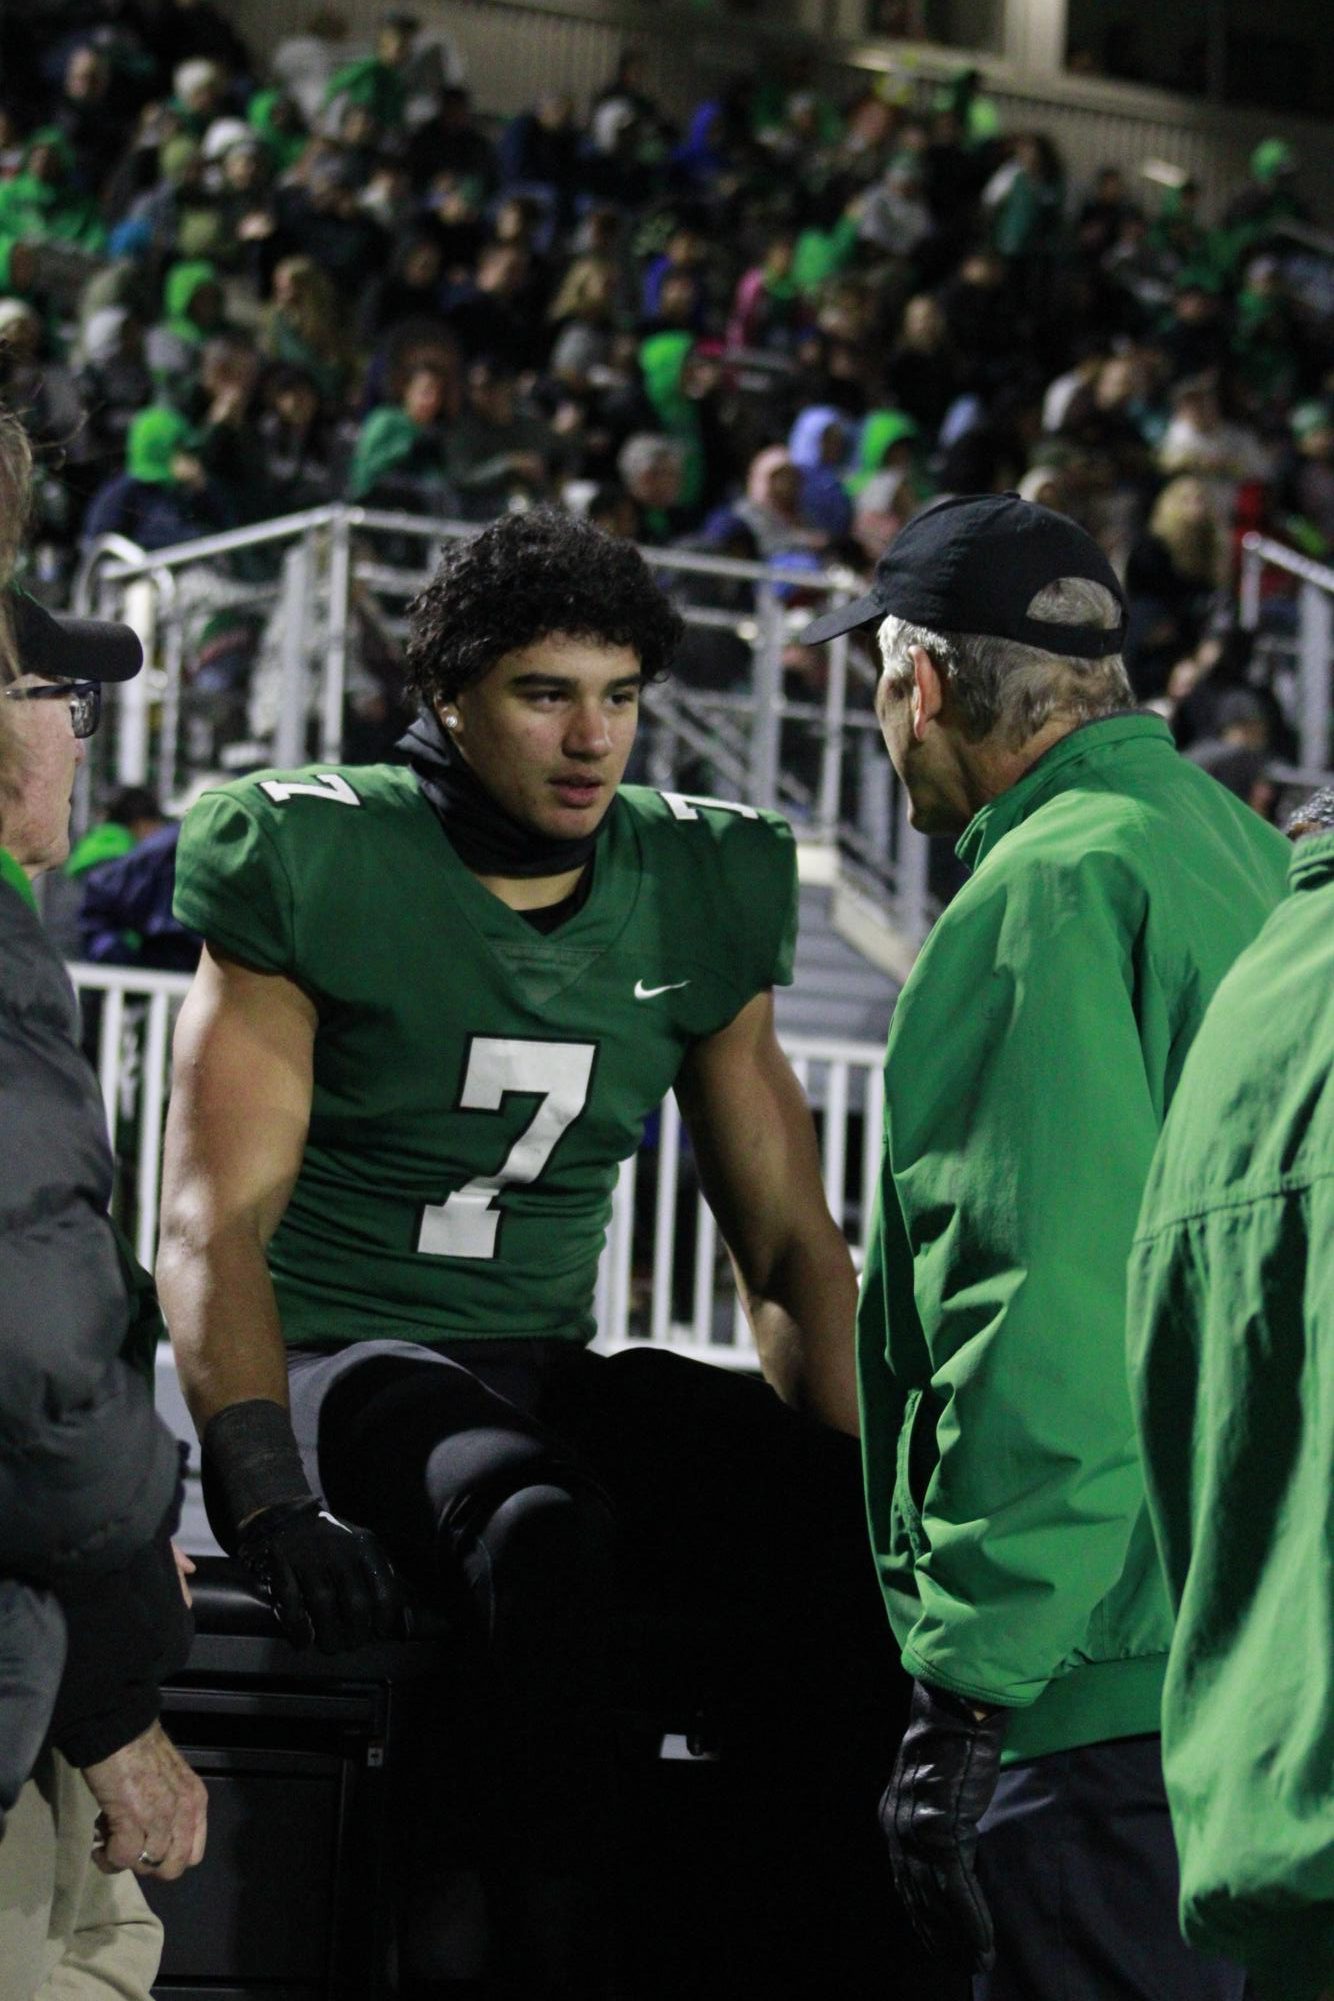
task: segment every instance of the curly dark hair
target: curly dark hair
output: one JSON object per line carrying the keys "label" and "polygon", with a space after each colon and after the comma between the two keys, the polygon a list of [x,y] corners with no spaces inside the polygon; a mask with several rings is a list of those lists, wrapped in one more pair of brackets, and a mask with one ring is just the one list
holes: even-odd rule
{"label": "curly dark hair", "polygon": [[426,707],[480,680],[501,657],[554,633],[634,650],[647,682],[664,676],[685,627],[635,547],[565,513],[547,508],[503,517],[447,552],[430,584],[410,603],[405,663],[409,688]]}

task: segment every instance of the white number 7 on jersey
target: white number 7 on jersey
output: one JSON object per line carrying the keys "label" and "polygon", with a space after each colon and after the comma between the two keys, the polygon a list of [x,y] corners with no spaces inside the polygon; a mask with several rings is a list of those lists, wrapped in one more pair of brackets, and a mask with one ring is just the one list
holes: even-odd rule
{"label": "white number 7 on jersey", "polygon": [[500,1220],[497,1200],[506,1185],[531,1183],[541,1174],[562,1134],[585,1108],[597,1045],[585,1043],[475,1037],[471,1043],[459,1104],[461,1110],[500,1111],[507,1093],[540,1094],[541,1101],[534,1115],[514,1143],[502,1165],[493,1174],[474,1177],[439,1204],[424,1208],[416,1250],[431,1255],[478,1259],[495,1258]]}

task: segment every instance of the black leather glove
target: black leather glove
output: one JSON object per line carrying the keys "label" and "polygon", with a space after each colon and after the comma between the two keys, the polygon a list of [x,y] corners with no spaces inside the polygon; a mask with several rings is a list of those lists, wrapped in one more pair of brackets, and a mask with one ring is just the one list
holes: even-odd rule
{"label": "black leather glove", "polygon": [[300,1649],[314,1642],[321,1652],[332,1653],[361,1646],[376,1638],[392,1638],[402,1627],[403,1602],[399,1584],[379,1542],[369,1530],[339,1521],[313,1495],[267,1508],[247,1522],[239,1533],[235,1554],[277,1616],[286,1639]]}
{"label": "black leather glove", "polygon": [[880,1802],[880,1821],[888,1845],[895,1884],[917,1934],[928,1951],[982,1973],[991,1969],[995,1959],[993,1925],[975,1870],[978,1824],[994,1794],[1008,1713],[1001,1708],[979,1718],[969,1701],[915,1680],[909,1720],[893,1774]]}

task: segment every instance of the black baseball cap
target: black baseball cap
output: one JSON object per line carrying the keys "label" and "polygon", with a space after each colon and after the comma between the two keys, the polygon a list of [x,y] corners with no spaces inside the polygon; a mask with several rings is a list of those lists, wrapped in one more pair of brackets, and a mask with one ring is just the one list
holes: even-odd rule
{"label": "black baseball cap", "polygon": [[125,682],[137,674],[143,663],[142,644],[132,628],[122,623],[52,613],[21,590],[11,588],[8,598],[19,670],[51,680]]}
{"label": "black baseball cap", "polygon": [[[802,644],[816,644],[892,615],[936,631],[1011,639],[1054,654],[1093,659],[1121,652],[1126,630],[1125,597],[1116,573],[1097,543],[1068,517],[1010,493],[948,496],[911,517],[877,563],[870,592],[817,618],[798,635]],[[1028,617],[1028,606],[1041,589],[1063,578],[1080,578],[1109,589],[1122,612],[1115,628],[1055,624]]]}

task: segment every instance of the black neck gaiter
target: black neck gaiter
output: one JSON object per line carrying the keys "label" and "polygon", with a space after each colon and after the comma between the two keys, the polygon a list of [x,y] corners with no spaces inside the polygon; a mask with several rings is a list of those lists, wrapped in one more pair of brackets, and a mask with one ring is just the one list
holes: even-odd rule
{"label": "black neck gaiter", "polygon": [[476,874],[515,878],[558,876],[584,866],[592,856],[608,815],[590,833],[565,840],[528,829],[504,810],[476,776],[436,716],[428,711],[419,718],[395,746],[413,771],[422,792],[437,814],[446,834],[465,866]]}

